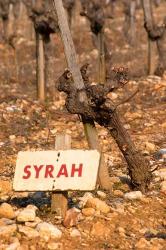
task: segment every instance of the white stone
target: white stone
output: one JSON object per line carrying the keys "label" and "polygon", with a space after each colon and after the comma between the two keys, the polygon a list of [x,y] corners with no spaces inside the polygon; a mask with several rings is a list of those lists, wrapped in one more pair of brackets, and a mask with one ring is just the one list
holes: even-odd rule
{"label": "white stone", "polygon": [[25,208],[27,209],[31,209],[35,211],[35,213],[37,209],[38,211],[38,208],[34,205],[30,204]]}
{"label": "white stone", "polygon": [[14,224],[12,225],[4,226],[0,226],[0,238],[5,236],[6,237],[10,237],[16,232],[17,228],[16,224]]}
{"label": "white stone", "polygon": [[158,176],[159,176],[161,180],[166,181],[166,171],[160,171],[158,172]]}
{"label": "white stone", "polygon": [[32,228],[26,226],[22,226],[20,225],[18,226],[19,232],[31,239],[34,238],[35,238],[39,236],[39,232]]}
{"label": "white stone", "polygon": [[105,194],[104,192],[99,190],[98,192],[97,190],[97,194],[100,198],[105,199],[107,195],[106,196],[106,192]]}
{"label": "white stone", "polygon": [[19,242],[15,242],[13,243],[12,243],[5,248],[5,250],[18,250],[19,246],[20,248],[20,243]]}
{"label": "white stone", "polygon": [[106,202],[101,200],[97,198],[89,198],[85,206],[85,207],[92,208],[93,208],[97,211],[99,211],[106,214],[110,212],[110,208],[106,203]]}
{"label": "white stone", "polygon": [[151,143],[147,141],[146,143],[145,141],[144,147],[145,145],[145,150],[146,150],[151,153],[152,152],[154,152],[156,148],[155,144]]}
{"label": "white stone", "polygon": [[79,200],[80,200],[79,204],[79,208],[83,208],[87,202],[89,198],[93,198],[93,197],[92,193],[88,192],[86,192],[83,197],[80,197]]}
{"label": "white stone", "polygon": [[81,237],[81,234],[79,230],[75,228],[73,228],[70,233],[70,236],[73,237]]}
{"label": "white stone", "polygon": [[10,135],[9,138],[12,142],[13,141],[16,139],[16,136],[14,135]]}
{"label": "white stone", "polygon": [[41,222],[43,221],[38,217],[37,216],[33,222],[28,222],[30,221],[26,222],[25,221],[25,226],[32,227],[30,228],[34,228]]}
{"label": "white stone", "polygon": [[1,218],[0,221],[0,226],[5,226],[15,224],[15,221],[10,219],[5,218]]}
{"label": "white stone", "polygon": [[144,196],[143,195],[141,191],[131,191],[133,192],[128,192],[124,194],[124,198],[130,200],[135,200],[140,199]]}
{"label": "white stone", "polygon": [[62,249],[62,243],[50,242],[49,242],[47,246],[49,250],[54,250],[59,249],[57,250]]}
{"label": "white stone", "polygon": [[36,228],[40,235],[40,236],[45,238],[45,236],[47,236],[53,239],[57,239],[61,238],[62,234],[62,233],[57,227],[50,223],[44,222],[42,222],[38,224]]}
{"label": "white stone", "polygon": [[7,202],[10,198],[10,196],[6,195],[4,195],[0,197],[0,201],[3,202]]}
{"label": "white stone", "polygon": [[26,209],[24,209],[18,213],[17,217],[17,221],[19,222],[23,222],[34,221],[36,216],[36,214],[34,210],[35,209],[24,208]]}
{"label": "white stone", "polygon": [[15,213],[13,208],[10,204],[6,203],[2,203],[0,206],[0,218],[4,218],[11,219],[15,218]]}
{"label": "white stone", "polygon": [[165,193],[166,193],[166,181],[162,181],[164,182],[161,182],[161,191]]}

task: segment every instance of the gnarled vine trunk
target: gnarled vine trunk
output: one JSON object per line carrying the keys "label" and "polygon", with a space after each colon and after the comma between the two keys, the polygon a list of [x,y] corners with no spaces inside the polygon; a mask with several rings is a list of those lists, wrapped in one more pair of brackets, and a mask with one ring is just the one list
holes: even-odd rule
{"label": "gnarled vine trunk", "polygon": [[[113,86],[116,84],[101,85],[103,84],[91,85],[86,74],[84,66],[81,71],[84,80],[85,88],[87,95],[88,99],[88,103],[84,103],[79,101],[79,96],[82,90],[77,90],[73,87],[72,82],[72,78],[66,70],[59,80],[59,91],[63,91],[67,94],[66,105],[67,108],[70,113],[77,114],[84,116],[88,120],[92,120],[96,122],[100,125],[108,129],[111,135],[115,140],[126,161],[128,165],[128,172],[131,179],[131,183],[134,189],[140,190],[144,192],[146,191],[149,185],[152,176],[150,171],[148,162],[146,162],[142,155],[138,152],[129,134],[124,127],[119,116],[117,109],[114,105],[111,100],[107,98],[107,94],[115,89]],[[116,76],[119,83],[121,85],[126,83],[126,79],[122,79],[123,75],[122,69],[120,69]]]}

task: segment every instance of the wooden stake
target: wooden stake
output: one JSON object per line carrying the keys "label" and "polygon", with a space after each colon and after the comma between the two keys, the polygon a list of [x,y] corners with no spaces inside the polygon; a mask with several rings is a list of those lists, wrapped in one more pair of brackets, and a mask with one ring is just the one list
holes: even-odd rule
{"label": "wooden stake", "polygon": [[[69,27],[65,13],[65,11],[63,5],[62,0],[52,0],[54,9],[55,10],[58,17],[58,21],[65,52],[66,58],[68,65],[73,77],[75,88],[79,90],[85,88],[79,66],[78,67],[77,57],[74,45]],[[93,120],[87,122],[85,118],[83,117],[82,116],[82,121],[84,125],[84,128],[88,143],[90,148],[93,149],[97,149],[101,152],[101,148],[98,139],[98,135],[96,130],[95,125]],[[107,189],[109,189],[109,177],[107,168],[104,161],[104,157],[101,157],[101,162],[99,170],[99,182],[101,187]],[[84,103],[88,101],[85,91],[80,91],[79,100],[80,102]]]}
{"label": "wooden stake", "polygon": [[98,44],[99,60],[99,72],[98,70],[99,74],[99,80],[98,78],[99,83],[104,84],[105,82],[106,76],[106,72],[105,57],[104,41],[104,32],[102,29],[101,32],[98,33]]}
{"label": "wooden stake", "polygon": [[135,46],[133,45],[135,45],[136,37],[136,19],[135,21],[136,17],[136,2],[135,0],[131,0],[130,3],[130,23],[131,41],[130,39],[131,45]]}
{"label": "wooden stake", "polygon": [[42,35],[40,35],[37,31],[36,33],[36,43],[37,61],[37,73],[36,71],[37,77],[37,81],[38,95],[38,99],[42,102],[46,101],[45,100],[45,63],[44,48],[44,44]]}
{"label": "wooden stake", "polygon": [[[52,213],[56,213],[56,215],[61,216],[63,218],[64,218],[67,210],[68,205],[67,192],[53,192],[52,195],[51,207],[51,211]],[[71,149],[71,139],[70,135],[64,134],[60,134],[56,136],[55,146],[55,150],[64,150]]]}
{"label": "wooden stake", "polygon": [[6,38],[9,40],[15,32],[14,29],[15,24],[14,23],[15,20],[13,10],[13,4],[9,4],[9,16],[7,24],[6,31],[5,30],[6,34]]}
{"label": "wooden stake", "polygon": [[[154,75],[155,69],[155,50],[156,42],[151,40],[148,36],[148,74],[152,75],[153,73]],[[154,24],[152,9],[152,4],[150,0],[142,0],[144,15],[145,22],[149,25],[151,25],[153,28]]]}

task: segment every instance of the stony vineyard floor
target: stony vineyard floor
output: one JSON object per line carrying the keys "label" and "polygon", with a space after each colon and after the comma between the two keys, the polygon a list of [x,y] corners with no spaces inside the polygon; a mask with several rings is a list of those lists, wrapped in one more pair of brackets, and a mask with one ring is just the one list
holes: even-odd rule
{"label": "stony vineyard floor", "polygon": [[[124,115],[124,124],[130,133],[138,148],[150,162],[152,171],[157,167],[154,173],[154,178],[148,193],[144,195],[139,192],[132,193],[128,185],[128,176],[126,170],[126,165],[114,142],[103,128],[97,127],[105,158],[110,174],[111,191],[97,190],[91,193],[69,192],[70,206],[64,222],[60,218],[50,214],[50,193],[37,192],[33,193],[24,192],[18,193],[12,191],[12,184],[17,154],[21,150],[45,150],[54,148],[55,135],[64,131],[72,136],[72,148],[87,148],[87,143],[84,134],[82,125],[77,116],[68,114],[64,107],[64,98],[63,94],[56,101],[50,100],[45,106],[34,101],[35,87],[15,84],[1,86],[1,94],[0,111],[1,115],[0,144],[1,153],[0,162],[1,166],[0,173],[0,249],[44,249],[127,249],[160,250],[164,249],[166,234],[166,220],[165,216],[166,202],[166,173],[165,162],[166,151],[165,138],[166,132],[165,109],[165,98],[166,80],[155,77],[149,77],[136,81],[130,81],[128,85],[131,92],[140,84],[142,90],[128,103],[119,108],[119,112]],[[111,96],[115,102],[120,98],[122,93],[120,92]],[[22,94],[26,87],[26,94]]]}

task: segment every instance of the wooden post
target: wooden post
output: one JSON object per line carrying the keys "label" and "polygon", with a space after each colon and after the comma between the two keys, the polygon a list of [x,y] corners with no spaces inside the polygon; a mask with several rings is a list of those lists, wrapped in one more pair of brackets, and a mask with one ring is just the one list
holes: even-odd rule
{"label": "wooden post", "polygon": [[[56,213],[56,215],[61,216],[63,219],[65,215],[67,210],[68,205],[67,192],[53,192],[52,195],[51,207],[51,211],[52,213]],[[60,134],[56,136],[55,146],[55,150],[64,150],[71,149],[71,139],[70,135],[64,134]]]}
{"label": "wooden post", "polygon": [[153,75],[155,71],[155,56],[156,52],[155,54],[156,45],[154,41],[152,41],[149,37],[148,39],[148,73],[149,75]]}
{"label": "wooden post", "polygon": [[15,32],[14,29],[15,24],[14,23],[15,20],[13,10],[13,4],[9,4],[9,13],[7,25],[6,29],[7,28],[5,32],[6,32],[6,36],[7,40],[9,40]]}
{"label": "wooden post", "polygon": [[130,39],[131,45],[135,46],[136,36],[136,19],[135,21],[136,17],[136,2],[135,0],[131,0],[130,5],[130,26],[131,32],[130,30],[131,34],[131,41]]}
{"label": "wooden post", "polygon": [[[154,75],[155,69],[155,50],[156,42],[151,40],[148,35],[148,74],[152,75],[153,73]],[[152,11],[152,4],[150,0],[142,0],[144,15],[145,22],[152,27],[154,26],[154,23]]]}
{"label": "wooden post", "polygon": [[37,59],[36,57],[37,63],[36,61],[37,67],[36,73],[37,77],[37,85],[38,99],[42,102],[46,101],[45,100],[45,61],[44,48],[44,44],[42,35],[40,35],[36,30],[36,49]]}
{"label": "wooden post", "polygon": [[98,36],[98,44],[99,60],[99,66],[98,64],[99,72],[98,70],[99,75],[98,79],[99,83],[103,84],[105,83],[106,75],[105,57],[104,39],[104,33],[103,28],[100,33],[99,31],[97,38]]}
{"label": "wooden post", "polygon": [[[75,88],[79,90],[85,88],[81,73],[77,61],[77,57],[73,41],[65,13],[65,11],[63,5],[62,0],[52,0],[54,9],[55,10],[58,17],[58,21],[65,52],[66,58],[68,65],[73,77]],[[84,125],[84,128],[88,143],[90,148],[93,149],[97,149],[101,152],[101,148],[98,139],[98,135],[96,130],[95,125],[93,120],[87,122],[85,118],[83,117],[82,116],[82,121]],[[108,172],[107,167],[104,161],[104,156],[101,156],[101,162],[99,170],[99,182],[101,187],[105,189],[109,189],[110,188],[109,183],[109,176]],[[88,101],[85,91],[80,91],[79,100],[80,102],[84,103]]]}

